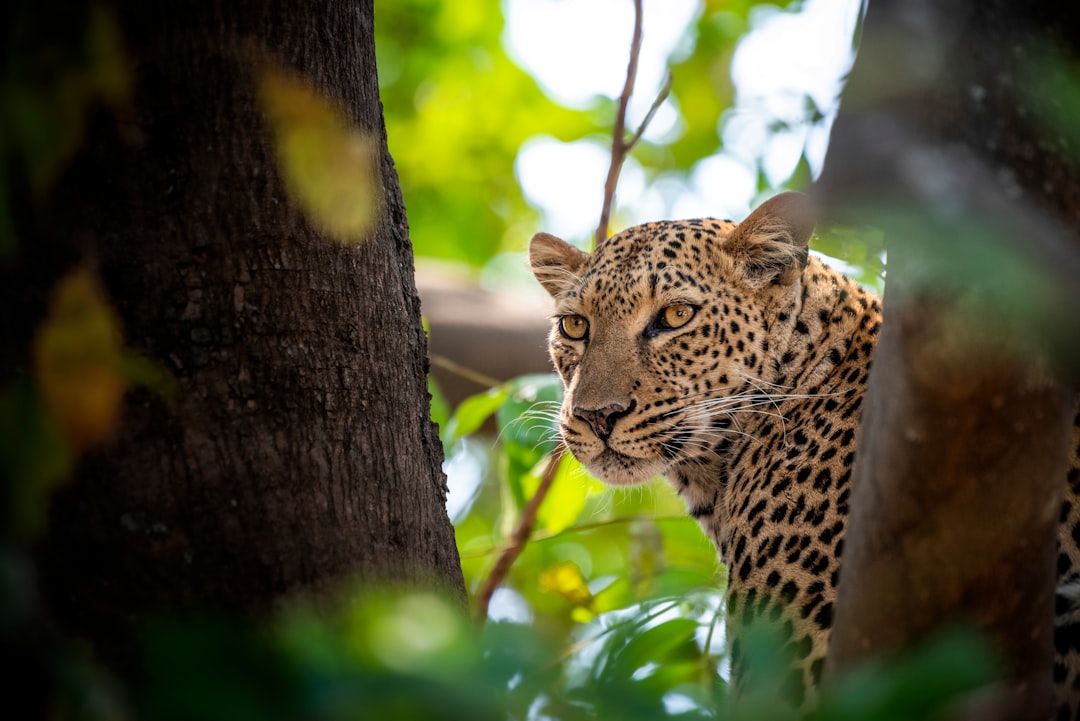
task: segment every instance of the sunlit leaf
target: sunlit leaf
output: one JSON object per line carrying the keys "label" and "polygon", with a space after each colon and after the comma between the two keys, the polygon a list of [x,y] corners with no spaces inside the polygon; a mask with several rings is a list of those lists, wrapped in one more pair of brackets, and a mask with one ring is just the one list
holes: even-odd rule
{"label": "sunlit leaf", "polygon": [[[546,495],[537,513],[537,530],[543,530],[553,534],[558,533],[573,525],[578,519],[585,508],[589,496],[603,491],[603,485],[582,472],[580,463],[569,454],[564,454],[561,458],[554,477]],[[526,493],[530,495],[534,493],[540,481],[540,477],[547,465],[546,458],[528,475]]]}
{"label": "sunlit leaf", "polygon": [[53,292],[47,317],[38,329],[34,342],[34,373],[48,414],[75,451],[83,451],[108,439],[118,424],[123,398],[129,384],[123,374],[124,356],[118,318],[96,276],[85,268],[78,268],[62,278]]}
{"label": "sunlit leaf", "polygon": [[633,634],[626,645],[615,655],[613,662],[608,668],[609,672],[628,677],[641,668],[651,664],[658,664],[678,658],[683,659],[697,659],[699,652],[693,640],[698,628],[698,622],[683,618],[674,618]]}
{"label": "sunlit leaf", "polygon": [[316,225],[338,242],[352,244],[363,242],[369,235],[378,216],[378,144],[373,136],[352,126],[343,113],[331,100],[319,94],[302,80],[267,67],[259,74],[259,99],[273,132],[279,165],[287,187],[294,200]]}
{"label": "sunlit leaf", "polygon": [[590,610],[594,610],[593,597],[588,585],[579,568],[574,562],[566,561],[546,569],[540,574],[539,585],[541,590],[548,593],[558,594],[576,606],[583,607]]}
{"label": "sunlit leaf", "polygon": [[815,234],[811,242],[811,248],[833,258],[843,261],[847,265],[844,270],[868,287],[880,294],[883,289],[885,266],[884,260],[885,246],[884,232],[878,228],[866,226],[857,227],[837,224],[820,224],[816,229]]}

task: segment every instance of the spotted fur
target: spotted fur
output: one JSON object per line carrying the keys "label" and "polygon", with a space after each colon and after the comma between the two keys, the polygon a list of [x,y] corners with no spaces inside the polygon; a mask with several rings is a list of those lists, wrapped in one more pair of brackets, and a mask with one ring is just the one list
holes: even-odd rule
{"label": "spotted fur", "polygon": [[[763,620],[781,631],[794,664],[778,690],[795,705],[811,699],[823,667],[833,615],[862,402],[881,320],[881,303],[872,293],[806,253],[814,219],[805,196],[791,193],[769,200],[742,223],[711,219],[648,223],[618,233],[589,255],[548,234],[538,234],[529,246],[532,271],[557,303],[549,345],[551,357],[567,388],[559,419],[562,441],[591,472],[612,485],[627,485],[665,474],[714,544],[729,571],[728,607],[736,685],[744,685],[740,627]],[[1079,685],[1075,650],[1080,644],[1080,503],[1066,502],[1062,512],[1058,650],[1055,678],[1063,689]],[[1080,498],[1079,457],[1068,475],[1073,497]],[[1080,429],[1073,450],[1080,457]],[[1062,711],[1071,718],[1076,705]]]}

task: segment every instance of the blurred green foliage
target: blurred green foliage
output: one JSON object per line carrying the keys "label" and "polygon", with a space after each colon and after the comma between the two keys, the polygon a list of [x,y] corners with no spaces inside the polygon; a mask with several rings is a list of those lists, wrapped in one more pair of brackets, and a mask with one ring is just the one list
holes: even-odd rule
{"label": "blurred green foliage", "polygon": [[408,207],[411,238],[417,255],[452,260],[479,268],[503,248],[522,243],[539,216],[526,204],[512,170],[518,148],[527,139],[542,132],[566,141],[604,130],[605,126],[591,114],[564,108],[545,97],[534,80],[511,61],[501,44],[503,25],[500,7],[488,0],[382,0],[376,3],[376,51],[389,144]]}
{"label": "blurred green foliage", "polygon": [[[485,0],[379,0],[376,4],[376,49],[389,145],[402,186],[416,256],[454,262],[478,271],[503,252],[521,252],[538,225],[539,211],[528,204],[514,174],[516,156],[526,140],[547,135],[566,142],[588,139],[608,147],[617,99],[598,96],[585,108],[567,108],[545,95],[536,81],[510,58],[503,44],[504,18],[500,6]],[[707,1],[687,30],[688,36],[669,63],[674,78],[670,99],[680,116],[678,132],[661,145],[644,140],[631,153],[650,182],[663,178],[688,179],[695,163],[724,149],[720,134],[736,97],[729,66],[738,42],[752,26],[753,11],[761,6],[798,9],[790,0],[768,3]],[[784,187],[805,187],[812,178],[804,158]],[[806,97],[805,123],[820,124],[824,112]],[[865,250],[844,245],[833,250],[866,258]],[[763,194],[771,191],[760,166],[758,189]],[[858,266],[860,261],[839,254],[841,259]],[[784,129],[782,122],[772,128],[774,133]]]}
{"label": "blurred green foliage", "polygon": [[[562,721],[701,719],[736,721],[795,718],[773,695],[751,696],[732,711],[725,705],[727,686],[715,676],[715,660],[702,633],[707,624],[691,618],[712,607],[692,597],[679,601],[647,604],[619,615],[612,612],[583,627],[570,653],[540,629],[517,623],[490,623],[478,629],[453,605],[432,594],[374,595],[360,591],[343,610],[330,614],[294,608],[262,627],[241,626],[220,618],[170,619],[151,624],[144,633],[142,659],[145,682],[130,699],[134,718],[220,721],[385,719],[397,721],[558,719]],[[995,670],[991,655],[978,636],[959,630],[942,635],[906,657],[860,670],[824,693],[815,721],[862,719],[910,721],[940,718],[958,696],[988,682]]]}
{"label": "blurred green foliage", "polygon": [[[9,259],[15,252],[16,244],[13,214],[18,202],[12,194],[24,178],[33,194],[40,195],[49,188],[66,163],[82,144],[87,118],[97,107],[105,106],[116,112],[130,107],[130,72],[125,60],[115,18],[102,6],[93,5],[71,10],[71,22],[56,24],[44,14],[14,10],[6,13],[12,24],[3,30],[6,40],[0,84],[0,259]],[[57,25],[66,29],[58,35]]]}

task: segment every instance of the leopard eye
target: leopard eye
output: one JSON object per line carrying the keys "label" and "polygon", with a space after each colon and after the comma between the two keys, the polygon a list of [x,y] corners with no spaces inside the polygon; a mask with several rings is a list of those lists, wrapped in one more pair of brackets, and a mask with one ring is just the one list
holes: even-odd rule
{"label": "leopard eye", "polygon": [[694,306],[687,304],[677,304],[666,307],[662,310],[657,320],[657,325],[662,328],[667,329],[677,329],[687,324],[694,316],[697,310]]}
{"label": "leopard eye", "polygon": [[588,321],[583,317],[579,315],[568,315],[559,318],[559,329],[562,335],[571,340],[582,340],[587,334],[589,326]]}

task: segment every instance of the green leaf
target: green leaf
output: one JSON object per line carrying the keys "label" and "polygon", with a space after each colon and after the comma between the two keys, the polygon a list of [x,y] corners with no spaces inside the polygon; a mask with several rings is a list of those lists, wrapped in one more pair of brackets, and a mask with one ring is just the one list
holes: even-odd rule
{"label": "green leaf", "polygon": [[973,631],[963,628],[955,628],[944,632],[926,644],[888,663],[870,663],[859,667],[842,678],[839,683],[826,690],[818,717],[819,721],[839,721],[856,718],[872,718],[878,721],[904,721],[908,719],[936,718],[959,699],[993,681],[1000,671],[999,657],[984,637]]}
{"label": "green leaf", "polygon": [[506,386],[497,386],[481,393],[469,397],[462,401],[452,415],[448,419],[443,436],[444,451],[451,448],[456,440],[479,429],[488,418],[501,406],[508,396]]}
{"label": "green leaf", "polygon": [[[585,508],[589,496],[603,490],[602,484],[583,473],[580,464],[569,454],[564,454],[560,460],[555,476],[537,515],[537,527],[551,533],[558,533],[573,525],[578,519]],[[540,475],[547,466],[547,458],[543,458],[534,468],[527,481],[531,487],[526,490],[534,492],[540,481]]]}
{"label": "green leaf", "polygon": [[883,288],[885,265],[883,260],[885,248],[884,232],[880,229],[867,226],[858,227],[835,224],[818,225],[811,243],[813,249],[828,256],[842,261],[849,266],[856,280],[880,294]]}
{"label": "green leaf", "polygon": [[562,398],[562,382],[555,373],[524,375],[513,379],[506,384],[508,395],[498,409],[497,418],[501,439],[504,443],[516,445],[542,455],[553,453],[557,443],[557,433],[550,419],[557,411]]}
{"label": "green leaf", "polygon": [[0,505],[11,513],[11,518],[0,518],[0,523],[22,538],[33,538],[42,532],[46,524],[48,504],[53,491],[68,479],[74,466],[75,456],[60,430],[48,418],[39,395],[27,379],[19,379],[0,393],[0,473],[8,479],[4,492],[8,495]]}
{"label": "green leaf", "polygon": [[789,179],[783,183],[783,187],[797,190],[806,188],[810,186],[813,180],[813,175],[804,152],[800,157]]}
{"label": "green leaf", "polygon": [[504,385],[507,393],[496,414],[503,457],[503,475],[512,505],[506,509],[511,514],[524,506],[530,487],[534,490],[538,477],[533,469],[553,452],[557,444],[557,436],[546,415],[556,412],[562,393],[561,381],[553,374],[531,374],[515,378]]}

